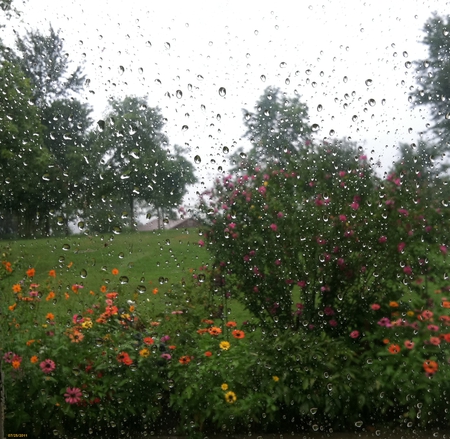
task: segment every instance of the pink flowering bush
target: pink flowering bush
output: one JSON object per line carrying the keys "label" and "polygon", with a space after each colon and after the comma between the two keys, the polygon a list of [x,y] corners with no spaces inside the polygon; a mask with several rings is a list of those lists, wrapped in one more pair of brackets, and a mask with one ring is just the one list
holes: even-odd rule
{"label": "pink flowering bush", "polygon": [[378,179],[365,158],[352,149],[326,145],[305,150],[295,157],[287,155],[283,165],[269,164],[265,167],[249,169],[217,180],[213,189],[202,197],[201,206],[207,213],[210,229],[206,242],[227,291],[231,292],[265,327],[276,325],[286,328],[324,329],[335,336],[346,334],[370,321],[369,304],[385,300],[398,300],[407,292],[413,292],[427,299],[429,285],[443,279],[446,247],[445,223],[449,213],[438,202],[427,198],[413,183],[399,182],[391,176],[385,179]]}

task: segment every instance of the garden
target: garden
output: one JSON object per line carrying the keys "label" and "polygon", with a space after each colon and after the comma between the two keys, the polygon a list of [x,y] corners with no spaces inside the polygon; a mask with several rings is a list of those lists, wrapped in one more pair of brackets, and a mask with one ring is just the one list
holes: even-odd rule
{"label": "garden", "polygon": [[441,188],[420,185],[415,177],[405,173],[387,175],[383,180],[376,177],[363,154],[350,162],[342,156],[355,151],[332,145],[308,148],[301,159],[285,154],[283,166],[257,167],[216,180],[215,188],[202,195],[204,229],[90,236],[86,233],[67,239],[2,242],[2,362],[5,396],[5,431],[43,437],[123,436],[131,432],[199,436],[215,433],[375,431],[381,426],[434,431],[448,427],[448,384],[450,376],[450,286],[448,282],[447,201],[431,196]]}

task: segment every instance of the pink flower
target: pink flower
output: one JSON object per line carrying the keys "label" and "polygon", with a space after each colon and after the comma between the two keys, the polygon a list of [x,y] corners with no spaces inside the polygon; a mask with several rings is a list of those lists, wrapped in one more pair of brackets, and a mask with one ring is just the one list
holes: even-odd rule
{"label": "pink flower", "polygon": [[342,222],[346,222],[347,220],[347,219],[346,215],[341,214],[340,216],[339,214],[339,220]]}
{"label": "pink flower", "polygon": [[172,358],[170,354],[166,353],[163,353],[161,356],[161,358],[168,360],[170,360]]}
{"label": "pink flower", "polygon": [[403,268],[403,272],[407,275],[408,275],[408,276],[412,274],[412,268],[410,266],[406,266]]}
{"label": "pink flower", "polygon": [[413,349],[415,344],[413,344],[415,343],[409,340],[405,340],[404,345],[407,349]]}
{"label": "pink flower", "polygon": [[270,227],[273,231],[277,231],[278,228],[276,224],[272,223],[270,226]]}
{"label": "pink flower", "polygon": [[345,171],[341,171],[340,170],[339,175],[341,178],[345,176],[346,174],[346,172]]}
{"label": "pink flower", "polygon": [[379,325],[385,327],[391,327],[392,325],[390,321],[387,317],[385,317],[381,319],[376,323]]}
{"label": "pink flower", "polygon": [[278,212],[277,217],[279,218],[281,218],[285,215],[281,212]]}
{"label": "pink flower", "polygon": [[302,280],[300,281],[298,281],[297,284],[300,288],[304,288],[306,285],[306,281]]}
{"label": "pink flower", "polygon": [[381,236],[379,239],[379,243],[382,244],[386,242],[387,241],[387,237],[385,236]]}
{"label": "pink flower", "polygon": [[324,314],[328,316],[331,316],[335,314],[334,310],[330,307],[328,306],[324,308]]}
{"label": "pink flower", "polygon": [[406,217],[409,215],[409,214],[408,210],[404,209],[400,208],[402,209],[398,209],[398,213]]}
{"label": "pink flower", "polygon": [[64,393],[65,400],[67,403],[72,404],[76,404],[80,402],[81,401],[82,393],[80,389],[78,388],[73,388],[67,387],[65,395]]}
{"label": "pink flower", "polygon": [[360,207],[358,202],[354,201],[355,202],[351,203],[350,207],[354,210],[358,210],[359,208]]}
{"label": "pink flower", "polygon": [[51,373],[56,367],[55,362],[49,359],[46,359],[40,363],[40,367],[43,372],[47,374]]}
{"label": "pink flower", "polygon": [[337,325],[338,324],[336,320],[333,319],[329,321],[329,325],[333,327],[336,327]]}
{"label": "pink flower", "polygon": [[430,337],[430,338],[429,342],[434,345],[436,346],[440,345],[440,338],[438,337]]}
{"label": "pink flower", "polygon": [[278,259],[276,260],[275,261],[275,265],[280,266],[281,265],[281,261],[282,260]]}
{"label": "pink flower", "polygon": [[380,309],[380,305],[375,303],[376,304],[372,304],[371,307],[371,309],[375,311]]}
{"label": "pink flower", "polygon": [[199,240],[198,243],[199,247],[204,247],[205,243],[203,240]]}
{"label": "pink flower", "polygon": [[79,314],[75,314],[75,316],[74,314],[72,320],[74,324],[82,323],[84,322],[84,318],[80,315]]}
{"label": "pink flower", "polygon": [[30,291],[29,294],[30,297],[38,297],[38,293],[39,295],[38,291]]}
{"label": "pink flower", "polygon": [[355,330],[350,333],[350,337],[354,339],[358,338],[360,334],[359,331]]}
{"label": "pink flower", "polygon": [[402,253],[403,252],[405,247],[406,247],[406,244],[404,242],[400,242],[398,245],[398,252]]}
{"label": "pink flower", "polygon": [[265,195],[267,190],[265,186],[262,186],[258,188],[258,192],[262,195],[264,196]]}
{"label": "pink flower", "polygon": [[439,327],[436,325],[431,324],[427,326],[428,330],[433,331],[434,331],[434,332],[439,330]]}
{"label": "pink flower", "polygon": [[3,357],[3,360],[7,363],[12,363],[13,359],[15,355],[13,352],[9,351],[10,352],[5,353]]}
{"label": "pink flower", "polygon": [[162,338],[161,336],[161,342],[165,343],[166,342],[169,340],[170,340],[170,336],[166,335],[165,334]]}
{"label": "pink flower", "polygon": [[442,245],[439,247],[441,252],[445,255],[446,255],[448,251],[446,246],[444,245]]}
{"label": "pink flower", "polygon": [[233,222],[228,225],[228,226],[230,229],[234,229],[236,226],[237,225]]}
{"label": "pink flower", "polygon": [[105,302],[107,306],[113,306],[114,303],[113,300],[109,299],[106,299]]}

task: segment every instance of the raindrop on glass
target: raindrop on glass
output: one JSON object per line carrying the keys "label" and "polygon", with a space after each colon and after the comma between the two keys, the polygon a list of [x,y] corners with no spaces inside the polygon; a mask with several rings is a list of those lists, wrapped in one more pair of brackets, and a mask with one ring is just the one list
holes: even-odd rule
{"label": "raindrop on glass", "polygon": [[87,277],[87,271],[84,269],[83,268],[80,272],[81,279],[82,277],[83,279]]}
{"label": "raindrop on glass", "polygon": [[196,164],[200,164],[201,162],[201,157],[198,155],[197,154],[194,158],[195,165]]}
{"label": "raindrop on glass", "polygon": [[219,94],[221,97],[225,97],[226,95],[226,89],[224,87],[220,87],[219,90]]}
{"label": "raindrop on glass", "polygon": [[365,84],[367,85],[365,86],[369,86],[372,85],[372,81],[373,83],[372,79],[366,79]]}
{"label": "raindrop on glass", "polygon": [[176,93],[176,97],[180,99],[181,97],[182,99],[183,94],[181,90],[177,90]]}

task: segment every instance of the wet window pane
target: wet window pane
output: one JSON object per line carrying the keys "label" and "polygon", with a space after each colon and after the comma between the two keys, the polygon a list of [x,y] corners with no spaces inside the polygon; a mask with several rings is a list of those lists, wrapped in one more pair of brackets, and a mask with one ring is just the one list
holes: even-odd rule
{"label": "wet window pane", "polygon": [[448,152],[450,138],[449,81],[450,20],[440,2],[346,3],[258,5],[184,4],[65,2],[3,0],[1,5],[0,76],[0,285],[1,437],[133,437],[158,436],[355,437],[448,437],[448,398],[450,325]]}

